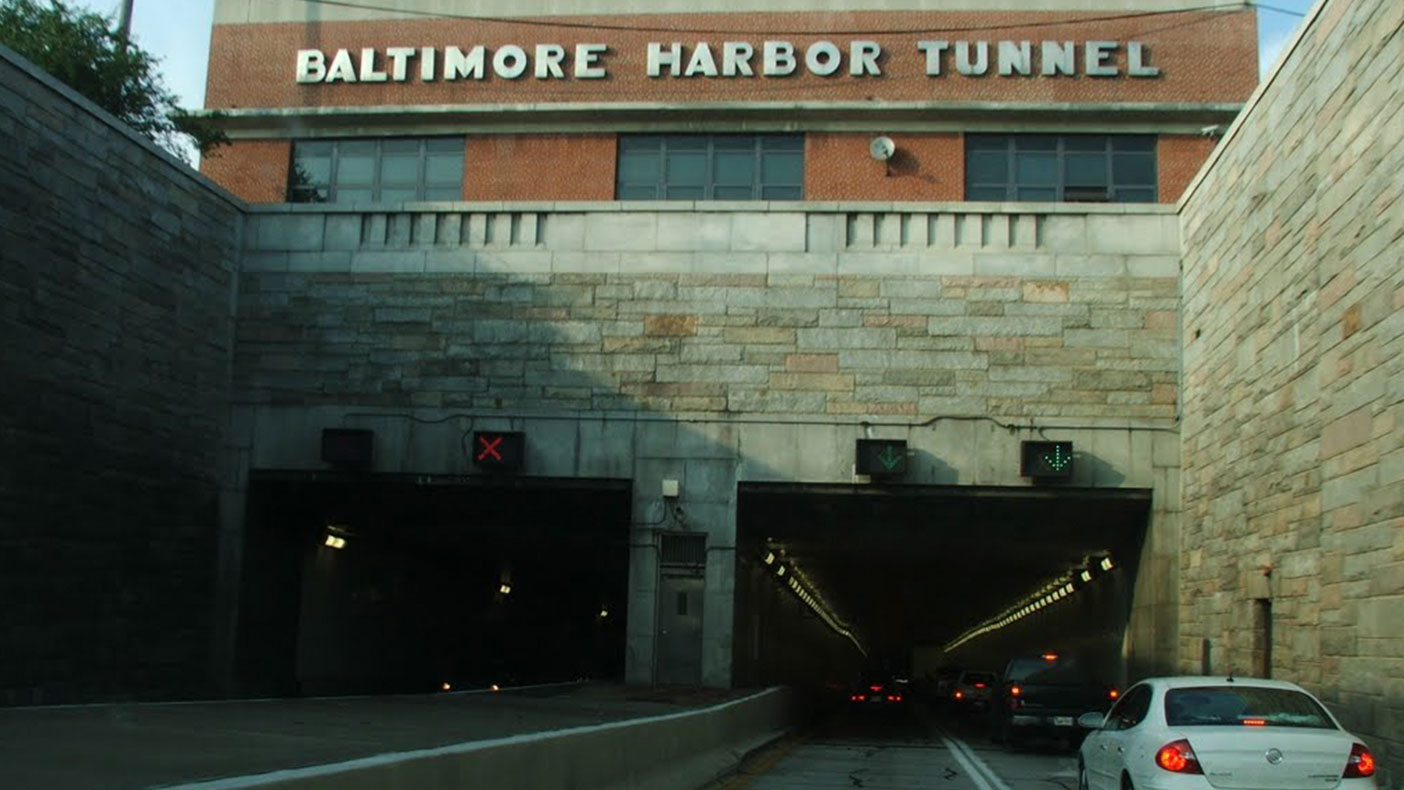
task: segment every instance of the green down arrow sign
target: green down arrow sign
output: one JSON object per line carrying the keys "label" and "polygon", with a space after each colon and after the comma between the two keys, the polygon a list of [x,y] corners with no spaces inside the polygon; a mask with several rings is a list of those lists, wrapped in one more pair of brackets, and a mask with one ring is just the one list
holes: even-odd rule
{"label": "green down arrow sign", "polygon": [[905,475],[907,468],[907,442],[902,440],[858,439],[857,446],[855,470],[857,474],[870,476],[891,477]]}

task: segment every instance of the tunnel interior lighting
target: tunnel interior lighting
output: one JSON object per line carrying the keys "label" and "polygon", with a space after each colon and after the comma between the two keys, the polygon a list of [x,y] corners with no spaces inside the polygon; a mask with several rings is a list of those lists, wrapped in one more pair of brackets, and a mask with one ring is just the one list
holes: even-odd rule
{"label": "tunnel interior lighting", "polygon": [[767,551],[763,559],[764,564],[768,566],[773,565],[776,560],[776,554],[772,551]]}
{"label": "tunnel interior lighting", "polygon": [[335,535],[328,534],[324,542],[325,546],[335,549],[343,549],[346,545],[346,539]]}
{"label": "tunnel interior lighting", "polygon": [[1092,576],[1091,572],[1087,570],[1083,570],[1080,574],[1080,578],[1082,582],[1086,583],[1092,581]]}
{"label": "tunnel interior lighting", "polygon": [[511,593],[512,589],[511,585],[503,583],[499,587],[498,592],[502,595],[508,595]]}
{"label": "tunnel interior lighting", "polygon": [[1103,571],[1110,571],[1114,569],[1115,565],[1111,557],[1105,557],[1100,561],[1099,566]]}
{"label": "tunnel interior lighting", "polygon": [[782,561],[774,552],[767,550],[762,559],[766,565],[774,565],[776,579],[782,583],[831,630],[848,640],[863,656],[867,657],[867,651],[848,626],[841,621],[814,589],[812,583],[788,560]]}
{"label": "tunnel interior lighting", "polygon": [[971,640],[1009,626],[1056,603],[1062,602],[1090,584],[1099,576],[1115,567],[1113,559],[1109,555],[1094,559],[1084,559],[1084,565],[1076,568],[1038,588],[1003,611],[963,633],[943,647],[946,652],[950,652]]}

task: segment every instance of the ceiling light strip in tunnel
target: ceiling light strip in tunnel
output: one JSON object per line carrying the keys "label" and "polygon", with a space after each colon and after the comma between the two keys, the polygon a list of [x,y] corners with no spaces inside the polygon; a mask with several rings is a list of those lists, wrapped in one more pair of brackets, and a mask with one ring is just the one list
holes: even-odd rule
{"label": "ceiling light strip in tunnel", "polygon": [[1026,596],[1004,611],[967,631],[944,646],[944,652],[950,652],[976,638],[1002,629],[1069,597],[1079,590],[1093,583],[1099,578],[1113,570],[1117,566],[1111,556],[1091,558],[1083,568],[1076,569]]}
{"label": "ceiling light strip in tunnel", "polygon": [[804,574],[791,561],[781,561],[773,550],[767,550],[762,557],[763,564],[773,569],[774,578],[786,587],[805,604],[833,631],[849,640],[865,658],[869,653],[851,630],[836,617],[823,601]]}

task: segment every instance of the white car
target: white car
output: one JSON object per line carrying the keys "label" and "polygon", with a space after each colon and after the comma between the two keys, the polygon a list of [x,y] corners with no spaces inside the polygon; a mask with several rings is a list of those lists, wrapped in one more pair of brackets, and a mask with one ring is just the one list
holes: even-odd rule
{"label": "white car", "polygon": [[1080,747],[1078,790],[1376,790],[1374,757],[1362,740],[1345,731],[1318,700],[1294,683],[1248,678],[1202,677],[1149,678],[1131,687],[1107,714],[1087,713],[1077,723],[1092,730]]}

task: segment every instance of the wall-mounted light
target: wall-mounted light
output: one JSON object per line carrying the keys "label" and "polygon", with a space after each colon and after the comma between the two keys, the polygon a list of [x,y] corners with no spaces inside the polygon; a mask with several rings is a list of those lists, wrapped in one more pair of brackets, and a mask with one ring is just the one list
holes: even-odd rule
{"label": "wall-mounted light", "polygon": [[788,566],[784,564],[779,564],[776,568],[775,572],[777,576],[782,578],[785,577],[788,571]]}
{"label": "wall-mounted light", "polygon": [[346,541],[344,538],[334,535],[328,534],[324,542],[325,546],[335,549],[343,549],[346,545]]}
{"label": "wall-mounted light", "polygon": [[512,589],[511,585],[504,583],[499,586],[499,594],[504,595],[508,595],[511,593]]}
{"label": "wall-mounted light", "polygon": [[1108,556],[1102,559],[1098,566],[1104,571],[1109,571],[1113,570],[1115,566],[1111,557]]}
{"label": "wall-mounted light", "polygon": [[767,551],[765,555],[763,560],[764,564],[768,566],[773,565],[776,560],[776,554],[772,551]]}
{"label": "wall-mounted light", "polygon": [[598,615],[602,620],[606,618],[610,615],[608,608],[602,606]]}

